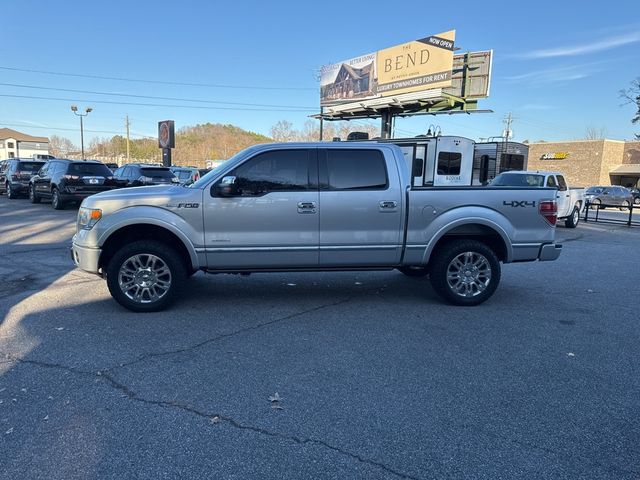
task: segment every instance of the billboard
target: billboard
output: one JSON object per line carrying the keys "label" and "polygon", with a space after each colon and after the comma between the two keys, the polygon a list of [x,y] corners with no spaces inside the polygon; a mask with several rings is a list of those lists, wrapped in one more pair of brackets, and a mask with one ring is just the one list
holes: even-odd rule
{"label": "billboard", "polygon": [[444,92],[456,96],[467,99],[474,99],[485,98],[489,96],[492,65],[492,50],[455,54],[453,60],[452,81],[451,86],[444,89]]}
{"label": "billboard", "polygon": [[375,98],[450,86],[452,74],[455,29],[399,45],[321,68],[320,83],[321,105],[331,105],[363,99]]}
{"label": "billboard", "polygon": [[166,120],[158,122],[158,143],[159,147],[164,149],[171,148],[175,148],[175,138],[174,121],[170,120]]}

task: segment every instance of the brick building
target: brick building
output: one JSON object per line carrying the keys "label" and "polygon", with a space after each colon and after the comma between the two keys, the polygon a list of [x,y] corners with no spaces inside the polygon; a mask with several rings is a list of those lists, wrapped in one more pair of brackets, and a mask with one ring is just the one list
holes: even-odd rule
{"label": "brick building", "polygon": [[556,142],[542,142],[529,144],[528,170],[549,170],[562,172],[571,186],[615,185],[632,186],[640,186],[640,141],[627,142],[604,139],[600,140],[591,140]]}

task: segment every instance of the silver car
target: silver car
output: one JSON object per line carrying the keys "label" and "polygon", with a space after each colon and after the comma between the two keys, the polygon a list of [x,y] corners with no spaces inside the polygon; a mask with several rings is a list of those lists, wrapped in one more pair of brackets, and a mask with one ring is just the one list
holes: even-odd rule
{"label": "silver car", "polygon": [[615,207],[628,208],[633,202],[633,196],[630,190],[624,187],[618,186],[595,186],[587,189],[586,194],[586,199],[591,205],[598,206],[598,208]]}

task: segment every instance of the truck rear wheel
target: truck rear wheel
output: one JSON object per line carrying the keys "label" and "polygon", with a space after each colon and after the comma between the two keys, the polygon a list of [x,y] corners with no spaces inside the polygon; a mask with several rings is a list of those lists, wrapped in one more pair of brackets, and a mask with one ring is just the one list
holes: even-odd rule
{"label": "truck rear wheel", "polygon": [[163,243],[146,240],[143,240],[127,244],[113,255],[106,268],[108,288],[114,299],[127,309],[137,312],[150,312],[162,310],[175,300],[180,289],[187,277],[187,273],[184,263],[177,252],[169,246]]}
{"label": "truck rear wheel", "polygon": [[434,252],[430,273],[431,283],[434,289],[443,299],[455,305],[470,306],[481,304],[493,295],[500,281],[501,273],[500,263],[494,251],[482,242],[474,240],[455,240],[448,243]]}
{"label": "truck rear wheel", "polygon": [[571,214],[565,221],[565,227],[568,228],[576,228],[579,222],[580,218],[580,210],[578,206],[575,206]]}

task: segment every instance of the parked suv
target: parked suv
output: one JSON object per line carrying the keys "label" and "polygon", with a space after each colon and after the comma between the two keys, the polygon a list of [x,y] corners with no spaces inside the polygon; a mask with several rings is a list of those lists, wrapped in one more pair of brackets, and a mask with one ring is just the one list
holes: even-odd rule
{"label": "parked suv", "polygon": [[169,167],[163,167],[145,164],[128,164],[117,169],[113,174],[120,186],[134,187],[137,186],[155,185],[180,184],[179,180]]}
{"label": "parked suv", "polygon": [[29,182],[32,177],[46,163],[43,161],[30,159],[14,158],[0,162],[0,193],[7,193],[8,198],[13,199],[19,195],[28,193]]}
{"label": "parked suv", "polygon": [[68,202],[79,202],[93,194],[113,189],[119,187],[110,169],[102,163],[97,161],[79,161],[64,159],[54,159],[46,162],[37,174],[32,177],[29,184],[29,197],[32,203],[38,203],[43,199],[50,199],[54,209],[63,209]]}

